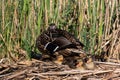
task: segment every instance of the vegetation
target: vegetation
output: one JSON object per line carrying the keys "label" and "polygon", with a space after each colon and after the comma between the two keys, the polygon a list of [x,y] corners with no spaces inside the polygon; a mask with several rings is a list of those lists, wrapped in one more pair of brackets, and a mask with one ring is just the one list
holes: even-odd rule
{"label": "vegetation", "polygon": [[111,42],[111,46],[109,48],[109,54],[113,54],[114,47],[116,44],[114,43],[119,43],[120,41],[117,41],[118,38],[117,33],[119,33],[120,34],[120,23],[120,1],[118,0],[1,0],[0,3],[0,58],[4,57],[13,58],[15,57],[17,59],[19,58],[20,54],[25,54],[26,52],[29,56],[30,51],[34,50],[36,37],[43,31],[47,28],[49,23],[56,23],[56,24],[59,28],[64,29],[72,33],[77,37],[85,44],[85,50],[93,54],[100,54],[103,49],[106,45],[107,43]]}

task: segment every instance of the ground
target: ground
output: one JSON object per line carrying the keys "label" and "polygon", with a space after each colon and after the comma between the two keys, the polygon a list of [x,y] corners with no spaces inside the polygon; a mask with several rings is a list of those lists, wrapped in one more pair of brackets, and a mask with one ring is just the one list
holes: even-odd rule
{"label": "ground", "polygon": [[66,65],[59,65],[54,63],[50,61],[47,62],[33,59],[31,61],[25,60],[10,64],[9,62],[9,64],[5,63],[4,62],[0,63],[0,80],[120,80],[120,65],[119,63],[107,62],[99,62],[95,61],[93,62],[97,65],[96,66],[94,70],[82,70],[72,69],[70,68]]}

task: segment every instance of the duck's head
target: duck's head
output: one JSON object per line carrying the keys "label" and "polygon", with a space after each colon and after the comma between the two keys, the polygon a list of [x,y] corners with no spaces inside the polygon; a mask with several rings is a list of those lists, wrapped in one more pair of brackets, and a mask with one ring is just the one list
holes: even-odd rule
{"label": "duck's head", "polygon": [[48,31],[52,32],[56,32],[55,31],[57,28],[55,24],[54,23],[50,23],[52,24],[49,24]]}

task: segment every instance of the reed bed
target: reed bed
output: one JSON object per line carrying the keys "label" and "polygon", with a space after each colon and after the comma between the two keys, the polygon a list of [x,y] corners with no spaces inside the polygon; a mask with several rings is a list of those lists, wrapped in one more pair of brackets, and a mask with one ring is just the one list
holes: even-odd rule
{"label": "reed bed", "polygon": [[[108,52],[112,55],[114,52],[115,45],[120,43],[120,40],[118,35],[120,34],[120,1],[118,0],[1,0],[0,3],[0,58],[6,57],[10,58],[19,59],[20,54],[26,54],[29,56],[26,58],[30,58],[29,54],[32,50],[36,50],[35,47],[35,41],[37,36],[47,28],[50,23],[54,23],[56,24],[58,28],[64,29],[72,33],[78,38],[85,44],[85,50],[91,53],[92,54],[98,54],[107,49],[104,49],[107,44],[106,44],[108,41],[111,42],[110,47]],[[118,44],[116,49],[120,49],[119,45]],[[120,52],[119,50],[118,55]]]}

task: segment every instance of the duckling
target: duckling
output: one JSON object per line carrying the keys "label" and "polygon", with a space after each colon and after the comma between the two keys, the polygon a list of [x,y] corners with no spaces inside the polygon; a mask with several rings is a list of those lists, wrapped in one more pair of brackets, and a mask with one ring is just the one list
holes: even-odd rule
{"label": "duckling", "polygon": [[81,59],[77,60],[77,62],[76,69],[81,70],[85,70],[84,65],[84,63],[82,59]]}
{"label": "duckling", "polygon": [[56,57],[58,58],[53,62],[60,65],[63,63],[64,59],[63,55],[57,55]]}
{"label": "duckling", "polygon": [[91,70],[95,69],[95,65],[91,56],[88,56],[88,57],[84,59],[84,63],[85,61],[84,65],[86,69]]}

